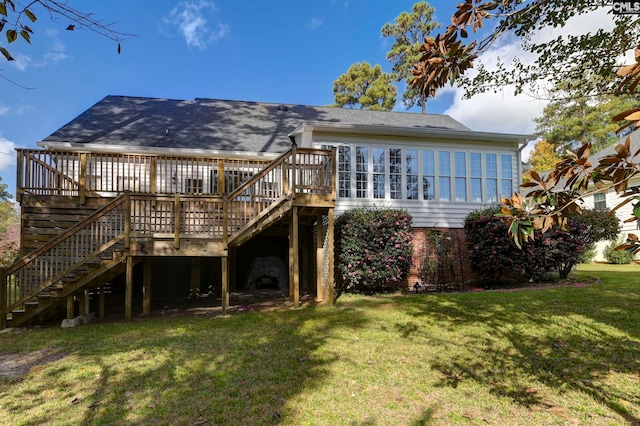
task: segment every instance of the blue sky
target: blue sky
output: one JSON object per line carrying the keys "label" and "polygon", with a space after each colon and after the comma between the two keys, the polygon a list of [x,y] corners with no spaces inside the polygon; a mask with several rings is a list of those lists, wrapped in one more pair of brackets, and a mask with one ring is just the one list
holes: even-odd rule
{"label": "blue sky", "polygon": [[[91,12],[104,22],[115,22],[113,29],[137,35],[123,40],[121,55],[116,54],[116,43],[85,30],[65,31],[68,21],[52,22],[42,10],[34,9],[39,19],[33,26],[32,46],[20,40],[8,46],[2,39],[0,46],[9,47],[16,61],[0,65],[2,75],[31,90],[0,80],[0,174],[11,192],[15,192],[15,147],[31,147],[107,95],[119,95],[190,99],[198,97],[316,105],[333,103],[332,82],[355,62],[380,63],[387,72],[391,68],[385,56],[392,41],[381,37],[380,28],[403,11],[409,11],[415,1],[387,0],[246,1],[232,0],[143,1],[121,0],[86,2],[70,0],[69,5],[83,11]],[[533,131],[532,120],[542,108],[542,103],[522,96],[515,99],[508,90],[462,102],[460,90],[448,89],[427,104],[428,113],[448,113],[474,130],[513,133],[529,133]],[[436,9],[436,20],[447,23],[456,3],[442,0],[430,2]],[[499,53],[504,58],[518,53],[516,45],[506,42],[497,46],[486,62]]]}

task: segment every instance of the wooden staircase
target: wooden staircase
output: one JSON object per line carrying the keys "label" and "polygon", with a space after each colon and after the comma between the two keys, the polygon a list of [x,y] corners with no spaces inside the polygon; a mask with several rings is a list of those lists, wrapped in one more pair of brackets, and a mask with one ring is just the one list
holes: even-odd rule
{"label": "wooden staircase", "polygon": [[[109,203],[6,269],[0,269],[0,328],[20,326],[62,306],[73,296],[101,285],[126,271],[126,263],[133,264],[133,260],[156,255],[201,256],[204,251],[210,256],[228,256],[228,247],[238,246],[278,221],[295,217],[296,233],[298,216],[303,215],[317,219],[318,215],[325,214],[335,206],[335,151],[293,148],[258,171],[226,196],[182,194],[121,193]],[[76,180],[56,176],[55,181],[65,185],[65,191],[71,194],[71,200],[93,195],[80,190],[84,179]],[[40,190],[34,191],[33,196],[39,204],[47,205],[47,197],[60,197],[61,190],[52,188],[46,191]],[[52,174],[52,166],[42,161],[28,160],[35,155],[28,153],[24,161],[31,161],[30,166],[45,173]],[[30,192],[23,192],[23,197],[31,196]]]}
{"label": "wooden staircase", "polygon": [[0,285],[0,329],[9,326],[15,327],[35,318],[47,311],[64,304],[67,297],[83,289],[90,288],[111,279],[123,271],[127,245],[127,231],[126,208],[128,195],[123,194],[104,207],[8,268],[3,270]]}

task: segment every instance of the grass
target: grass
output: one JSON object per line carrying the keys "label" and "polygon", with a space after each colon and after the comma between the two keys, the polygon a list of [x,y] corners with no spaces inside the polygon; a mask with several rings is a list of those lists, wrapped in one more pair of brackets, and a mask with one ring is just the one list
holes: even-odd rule
{"label": "grass", "polygon": [[581,267],[576,275],[599,276],[603,282],[587,286],[505,292],[492,291],[456,294],[430,295],[341,296],[337,308],[248,312],[225,319],[198,318],[165,318],[95,324],[70,329],[36,328],[0,335],[0,353],[27,353],[49,347],[67,356],[35,368],[22,379],[0,379],[0,424],[46,424],[305,425],[552,424],[618,425],[640,423],[640,265],[590,265]]}

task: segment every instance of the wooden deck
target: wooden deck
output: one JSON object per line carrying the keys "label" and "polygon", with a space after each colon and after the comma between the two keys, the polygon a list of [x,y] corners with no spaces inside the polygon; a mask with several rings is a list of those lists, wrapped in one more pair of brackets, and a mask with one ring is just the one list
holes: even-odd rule
{"label": "wooden deck", "polygon": [[[223,313],[228,302],[229,248],[240,245],[274,224],[285,222],[290,228],[290,299],[297,304],[298,259],[297,234],[300,221],[317,222],[320,230],[328,217],[332,239],[333,208],[335,204],[335,151],[294,148],[271,162],[254,160],[144,155],[128,155],[19,150],[17,196],[22,209],[21,261],[2,271],[0,286],[0,328],[26,312],[40,300],[73,296],[91,286],[99,286],[109,271],[124,269],[129,284],[135,258],[161,256],[206,256],[223,258]],[[127,319],[131,316],[130,297],[131,287],[127,284]]]}

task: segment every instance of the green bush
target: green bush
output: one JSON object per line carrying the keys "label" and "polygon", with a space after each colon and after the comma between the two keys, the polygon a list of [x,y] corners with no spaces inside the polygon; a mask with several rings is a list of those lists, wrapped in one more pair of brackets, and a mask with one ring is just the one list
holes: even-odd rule
{"label": "green bush", "polygon": [[624,242],[620,239],[616,240],[612,240],[605,249],[604,255],[606,260],[610,263],[615,264],[627,264],[631,263],[634,259],[634,255],[630,252],[625,250],[615,250],[616,247]]}
{"label": "green bush", "polygon": [[379,291],[405,279],[412,264],[413,248],[412,219],[409,213],[404,210],[392,209],[379,209],[371,207],[362,207],[347,211],[337,218],[335,223],[337,262],[336,298],[345,290]]}
{"label": "green bush", "polygon": [[520,277],[530,280],[540,280],[547,279],[550,273],[555,272],[561,278],[566,278],[588,248],[596,242],[616,235],[619,231],[619,222],[615,216],[606,211],[584,210],[581,215],[575,215],[569,218],[566,231],[554,227],[544,233],[536,231],[534,239],[523,244],[521,249],[517,248],[513,241],[508,236],[508,224],[506,218],[495,215],[500,211],[499,205],[472,212],[466,217],[464,224],[470,263],[476,272],[485,280],[496,280],[503,276]]}
{"label": "green bush", "polygon": [[584,264],[588,264],[592,263],[596,255],[596,248],[595,244],[591,244],[589,245],[588,245],[583,254],[578,259],[579,263]]}

